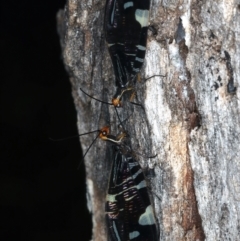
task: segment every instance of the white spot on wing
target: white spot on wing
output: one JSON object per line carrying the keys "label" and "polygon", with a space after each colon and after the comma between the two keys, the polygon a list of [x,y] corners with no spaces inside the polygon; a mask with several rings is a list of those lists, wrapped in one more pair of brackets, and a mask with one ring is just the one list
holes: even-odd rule
{"label": "white spot on wing", "polygon": [[124,5],[124,9],[126,9],[133,6],[133,2],[126,2]]}
{"label": "white spot on wing", "polygon": [[131,169],[134,167],[140,165],[136,162],[132,162],[134,163],[129,163],[130,170]]}
{"label": "white spot on wing", "polygon": [[141,234],[137,231],[132,231],[134,232],[129,233],[129,238],[130,240],[135,238],[139,236]]}
{"label": "white spot on wing", "polygon": [[116,4],[116,0],[114,2],[114,4],[111,16],[111,23],[113,26],[114,18],[115,8]]}
{"label": "white spot on wing", "polygon": [[137,74],[140,70],[139,68],[133,68],[133,72],[134,70]]}
{"label": "white spot on wing", "polygon": [[144,10],[138,9],[135,11],[135,15],[136,21],[138,21],[143,29],[144,26],[145,27],[149,26],[148,25],[149,11],[150,10]]}
{"label": "white spot on wing", "polygon": [[131,178],[136,179],[137,176],[142,173],[142,170],[140,168],[136,173],[131,176],[133,177]]}
{"label": "white spot on wing", "polygon": [[139,62],[143,62],[144,60],[141,58],[136,57],[135,60]]}
{"label": "white spot on wing", "polygon": [[115,221],[113,221],[113,229],[116,237],[118,241],[121,241],[118,231],[116,227]]}
{"label": "white spot on wing", "polygon": [[115,195],[111,194],[113,195],[110,194],[107,194],[106,199],[106,201],[112,202],[116,202],[116,198],[117,194]]}
{"label": "white spot on wing", "polygon": [[142,181],[137,185],[137,189],[140,190],[142,188],[146,187],[146,183],[144,179],[143,181]]}
{"label": "white spot on wing", "polygon": [[147,48],[141,45],[137,45],[136,47],[140,50],[145,51],[146,49]]}
{"label": "white spot on wing", "polygon": [[139,219],[139,224],[142,225],[151,225],[155,224],[155,222],[153,212],[151,205],[150,205],[146,208],[145,213],[142,214]]}

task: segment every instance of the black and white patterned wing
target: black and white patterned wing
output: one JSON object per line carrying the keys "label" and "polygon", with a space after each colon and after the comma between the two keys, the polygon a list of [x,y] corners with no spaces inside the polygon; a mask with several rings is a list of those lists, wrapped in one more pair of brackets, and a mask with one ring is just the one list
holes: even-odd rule
{"label": "black and white patterned wing", "polygon": [[111,57],[113,65],[116,78],[116,85],[121,88],[126,87],[129,81],[134,79],[136,75],[140,70],[143,64],[146,50],[146,45],[148,25],[149,14],[150,0],[134,0],[130,1],[126,0],[107,0],[105,14],[105,18],[104,27],[109,50]]}
{"label": "black and white patterned wing", "polygon": [[111,241],[153,241],[157,240],[157,233],[155,220],[144,176],[140,166],[136,160],[132,157],[123,155],[121,151],[117,151],[115,157],[113,164],[109,182],[109,186],[106,203],[106,219]]}

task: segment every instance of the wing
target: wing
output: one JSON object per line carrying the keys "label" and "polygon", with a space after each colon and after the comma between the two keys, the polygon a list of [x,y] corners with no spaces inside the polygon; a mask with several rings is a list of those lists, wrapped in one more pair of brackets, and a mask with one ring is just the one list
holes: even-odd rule
{"label": "wing", "polygon": [[121,88],[126,87],[129,81],[134,79],[136,75],[140,70],[143,64],[146,50],[146,45],[148,25],[149,11],[150,4],[150,0],[134,0],[130,1],[126,0],[107,0],[105,12],[105,19],[104,26],[106,38],[115,73],[116,79],[116,85]]}
{"label": "wing", "polygon": [[157,240],[157,234],[155,220],[146,185],[143,173],[139,164],[133,157],[124,155],[119,151],[117,151],[113,164],[109,182],[109,186],[106,203],[106,219],[111,241],[125,241],[129,240],[134,241],[153,241]]}

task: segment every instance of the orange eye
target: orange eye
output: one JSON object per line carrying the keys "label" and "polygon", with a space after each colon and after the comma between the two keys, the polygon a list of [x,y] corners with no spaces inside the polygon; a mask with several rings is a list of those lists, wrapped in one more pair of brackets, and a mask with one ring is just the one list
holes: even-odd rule
{"label": "orange eye", "polygon": [[100,137],[101,139],[105,139],[103,138],[107,136],[108,134],[109,136],[110,131],[110,127],[108,126],[104,127],[100,130],[99,138]]}
{"label": "orange eye", "polygon": [[116,107],[121,107],[122,105],[121,106],[121,102],[118,98],[114,98],[113,100],[112,98],[112,104]]}

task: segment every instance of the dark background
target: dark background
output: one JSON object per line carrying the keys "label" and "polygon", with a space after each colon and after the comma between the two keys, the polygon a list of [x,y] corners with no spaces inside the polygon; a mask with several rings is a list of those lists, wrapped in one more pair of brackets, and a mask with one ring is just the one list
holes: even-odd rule
{"label": "dark background", "polygon": [[43,240],[60,241],[88,241],[91,236],[91,218],[86,208],[85,188],[84,165],[77,171],[77,167],[82,155],[78,138],[59,142],[50,141],[48,137],[57,138],[66,137],[77,134],[76,122],[77,118],[71,94],[71,87],[61,59],[61,52],[56,24],[56,14],[58,10],[64,8],[65,0],[40,1],[22,0],[24,1],[7,0],[1,2],[0,24],[1,34],[0,40],[1,58],[1,93],[0,112],[1,120],[0,131],[1,135],[0,166],[0,240],[33,241]]}

